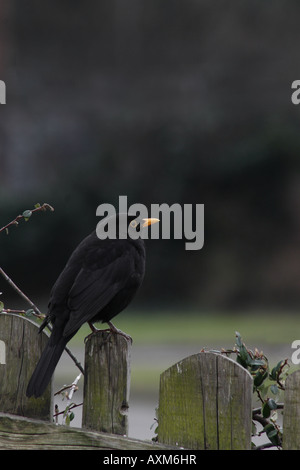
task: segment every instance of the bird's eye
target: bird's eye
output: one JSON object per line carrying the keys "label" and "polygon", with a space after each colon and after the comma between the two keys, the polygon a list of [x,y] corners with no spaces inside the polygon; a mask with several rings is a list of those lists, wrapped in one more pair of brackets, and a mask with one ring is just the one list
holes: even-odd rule
{"label": "bird's eye", "polygon": [[130,222],[130,226],[133,228],[136,228],[138,224],[136,220],[134,220]]}

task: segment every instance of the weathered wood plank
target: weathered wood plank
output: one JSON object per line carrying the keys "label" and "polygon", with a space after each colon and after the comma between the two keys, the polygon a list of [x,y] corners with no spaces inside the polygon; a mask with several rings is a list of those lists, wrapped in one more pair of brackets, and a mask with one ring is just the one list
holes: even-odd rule
{"label": "weathered wood plank", "polygon": [[218,419],[217,423],[218,429],[218,450],[247,450],[251,449],[252,421],[252,398],[253,380],[250,373],[244,368],[231,359],[218,354],[217,359],[217,386],[218,390],[217,395]]}
{"label": "weathered wood plank", "polygon": [[51,383],[47,388],[43,396],[37,399],[33,398],[28,399],[25,394],[27,385],[35,367],[48,340],[48,335],[44,332],[38,335],[38,326],[32,321],[26,318],[13,314],[0,313],[0,341],[1,347],[0,370],[0,412],[8,413],[46,420],[50,420],[52,415],[51,396]]}
{"label": "weathered wood plank", "polygon": [[178,444],[191,449],[250,449],[251,445],[252,381],[251,374],[234,361],[221,355],[207,352],[193,355],[177,363],[161,374],[158,419],[158,441],[170,444]]}
{"label": "weathered wood plank", "polygon": [[72,427],[56,425],[36,420],[0,413],[0,450],[117,450],[159,450],[178,449],[178,447],[168,446],[150,441],[145,441],[114,435],[107,433],[99,433]]}
{"label": "weathered wood plank", "polygon": [[82,424],[85,428],[103,432],[107,432],[115,434],[127,435],[128,431],[128,416],[127,418],[130,382],[130,353],[131,345],[123,336],[105,331],[99,331],[87,338],[85,349],[84,403],[83,410]]}
{"label": "weathered wood plank", "polygon": [[300,450],[300,380],[300,370],[297,370],[288,376],[285,383],[284,401],[283,422],[283,450]]}

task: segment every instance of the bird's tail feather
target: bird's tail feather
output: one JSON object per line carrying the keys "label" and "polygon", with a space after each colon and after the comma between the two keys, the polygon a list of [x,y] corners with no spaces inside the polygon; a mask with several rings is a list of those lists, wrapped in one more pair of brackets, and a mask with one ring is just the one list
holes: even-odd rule
{"label": "bird's tail feather", "polygon": [[56,366],[62,354],[64,349],[67,342],[63,336],[57,344],[51,344],[51,341],[49,341],[43,352],[41,357],[36,367],[28,384],[26,392],[26,396],[29,397],[33,395],[37,398],[42,395],[50,381],[53,374]]}

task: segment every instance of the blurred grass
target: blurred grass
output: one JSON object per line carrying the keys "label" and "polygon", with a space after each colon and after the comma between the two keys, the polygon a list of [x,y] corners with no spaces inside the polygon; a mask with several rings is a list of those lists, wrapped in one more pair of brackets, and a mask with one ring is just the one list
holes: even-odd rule
{"label": "blurred grass", "polygon": [[[235,332],[239,331],[246,343],[253,343],[260,349],[260,344],[275,345],[290,344],[295,339],[300,338],[300,314],[296,312],[277,312],[273,313],[267,312],[253,311],[238,313],[218,312],[220,313],[190,312],[186,311],[178,312],[163,311],[159,312],[125,312],[116,317],[113,321],[114,325],[133,337],[133,344],[157,344],[172,345],[190,343],[194,343],[204,348],[205,343],[220,345],[224,343],[223,347],[228,347],[228,343],[233,346],[235,339]],[[85,336],[90,333],[89,327],[84,325],[73,340],[74,344],[82,342]],[[106,324],[95,324],[99,328],[107,328]]]}
{"label": "blurred grass", "polygon": [[[252,349],[256,347],[266,353],[271,365],[275,365],[278,360],[286,358],[286,351],[292,354],[291,343],[296,339],[300,339],[300,315],[296,312],[282,312],[250,311],[238,313],[224,312],[169,311],[149,312],[144,311],[136,312],[128,310],[113,320],[114,325],[133,337],[133,351],[138,351],[139,360],[132,363],[131,374],[131,392],[145,395],[158,393],[160,374],[168,367],[179,360],[185,358],[185,351],[189,349],[196,352],[203,348],[211,349],[232,348],[235,344],[235,332],[239,331],[246,346]],[[69,344],[70,350],[74,347],[84,347],[84,339],[90,332],[88,325],[84,325]],[[170,351],[174,353],[174,361],[169,364],[170,356]],[[99,328],[107,328],[106,324],[95,324]],[[180,359],[175,358],[180,354]]]}

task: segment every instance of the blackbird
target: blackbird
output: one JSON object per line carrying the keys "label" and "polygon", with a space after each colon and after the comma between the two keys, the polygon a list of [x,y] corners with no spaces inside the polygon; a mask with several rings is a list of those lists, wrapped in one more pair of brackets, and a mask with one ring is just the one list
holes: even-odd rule
{"label": "blackbird", "polygon": [[112,218],[103,220],[103,224],[114,221],[116,225],[116,238],[99,239],[95,230],[80,243],[71,255],[66,265],[54,285],[51,291],[47,314],[39,329],[40,333],[50,321],[52,325],[51,335],[29,382],[26,392],[27,397],[33,396],[38,397],[43,394],[52,376],[66,345],[86,321],[94,332],[93,322],[107,323],[113,333],[124,334],[109,321],[126,308],[135,295],[143,280],[145,269],[145,244],[142,238],[133,238],[126,236],[131,230],[138,231],[158,221],[158,219],[142,219],[126,214],[117,214]]}

